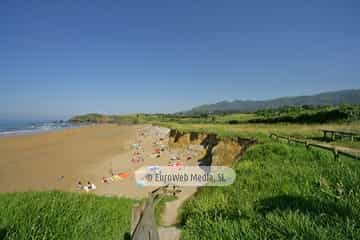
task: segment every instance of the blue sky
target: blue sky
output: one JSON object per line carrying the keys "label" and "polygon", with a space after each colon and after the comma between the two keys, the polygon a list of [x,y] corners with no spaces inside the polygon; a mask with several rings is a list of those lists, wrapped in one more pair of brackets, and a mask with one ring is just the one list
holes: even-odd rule
{"label": "blue sky", "polygon": [[360,88],[360,2],[354,1],[201,1],[66,1],[12,1],[0,1],[0,118],[37,119],[51,119],[66,118],[76,114],[91,112],[114,113],[151,112],[174,112],[188,109],[196,105],[224,100],[245,99],[260,99],[316,93],[331,90]]}

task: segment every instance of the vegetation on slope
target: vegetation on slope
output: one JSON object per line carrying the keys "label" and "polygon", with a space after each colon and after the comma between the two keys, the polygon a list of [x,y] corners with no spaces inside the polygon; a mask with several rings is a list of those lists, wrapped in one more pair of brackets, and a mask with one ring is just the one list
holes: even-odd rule
{"label": "vegetation on slope", "polygon": [[[181,131],[191,131],[211,133],[215,133],[222,137],[237,136],[249,138],[256,138],[260,141],[268,141],[268,135],[271,132],[286,136],[291,136],[316,140],[322,140],[322,134],[321,129],[329,129],[343,131],[348,131],[360,134],[360,105],[344,105],[340,106],[310,106],[288,107],[273,109],[260,110],[253,114],[237,113],[238,114],[188,115],[158,114],[144,114],[117,116],[96,115],[92,114],[72,118],[73,121],[94,122],[127,123],[141,123],[154,124],[177,129]],[[342,146],[359,148],[359,142],[353,142],[344,139],[335,141],[330,144]]]}
{"label": "vegetation on slope", "polygon": [[352,104],[360,104],[360,89],[356,90],[346,90],[331,92],[326,92],[311,96],[285,97],[270,100],[260,101],[244,101],[238,100],[230,102],[224,101],[214,104],[203,105],[198,107],[193,108],[191,111],[185,112],[188,114],[220,113],[247,112],[252,112],[263,109],[271,109],[278,108],[286,106],[294,106],[311,105],[320,106],[329,105]]}
{"label": "vegetation on slope", "polygon": [[285,107],[274,109],[270,109],[260,110],[254,113],[235,113],[229,114],[225,113],[213,114],[186,115],[172,114],[147,114],[125,115],[110,115],[92,114],[76,116],[69,120],[72,122],[89,123],[152,123],[156,124],[163,123],[171,123],[175,122],[179,124],[232,124],[230,125],[249,123],[298,123],[302,124],[307,123],[349,122],[353,121],[360,120],[360,105],[321,106],[313,106],[303,105],[305,106],[291,107]]}
{"label": "vegetation on slope", "polygon": [[249,122],[258,123],[277,123],[281,122],[292,123],[323,123],[344,121],[348,122],[358,120],[360,119],[360,105],[351,105],[329,106],[312,106],[304,105],[306,106],[292,107],[286,107],[277,109],[273,109],[263,110],[257,112],[258,118],[249,120]]}
{"label": "vegetation on slope", "polygon": [[339,161],[334,161],[331,154],[314,150],[307,151],[304,147],[275,143],[268,143],[252,147],[236,165],[237,179],[233,185],[226,187],[206,187],[201,189],[194,198],[186,203],[183,210],[183,239],[360,239],[360,162],[344,158]]}
{"label": "vegetation on slope", "polygon": [[130,230],[131,208],[134,201],[122,198],[110,198],[84,194],[57,192],[28,192],[24,193],[16,193],[0,194],[0,239],[8,240],[23,239],[65,239],[124,239]]}

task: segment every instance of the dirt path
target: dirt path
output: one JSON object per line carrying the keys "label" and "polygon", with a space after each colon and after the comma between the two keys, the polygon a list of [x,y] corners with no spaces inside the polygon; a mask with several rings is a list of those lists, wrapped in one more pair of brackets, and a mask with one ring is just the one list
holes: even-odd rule
{"label": "dirt path", "polygon": [[158,229],[159,233],[160,240],[179,240],[181,236],[181,230],[175,227],[161,227]]}
{"label": "dirt path", "polygon": [[[179,240],[181,236],[181,230],[175,226],[180,222],[180,210],[183,204],[196,193],[198,187],[181,187],[181,192],[177,194],[177,199],[173,201],[166,202],[164,212],[162,213],[161,220],[163,227],[160,227],[159,230],[160,240]],[[198,157],[195,159],[199,159],[203,156],[197,156]],[[197,161],[196,162],[194,165],[197,165]]]}
{"label": "dirt path", "polygon": [[179,218],[179,210],[185,201],[190,198],[190,197],[196,193],[197,189],[196,187],[185,187],[181,188],[181,193],[178,194],[176,200],[172,201],[166,203],[164,211],[162,217],[162,224],[165,226],[172,226],[178,224],[180,219]]}
{"label": "dirt path", "polygon": [[193,187],[189,187],[185,188],[181,188],[182,192],[177,195],[177,199],[173,201],[169,202],[166,203],[164,211],[162,215],[162,221],[163,227],[159,227],[158,232],[159,230],[159,235],[161,240],[179,240],[181,236],[181,229],[180,229],[173,225],[175,225],[179,223],[179,211],[184,202],[188,199],[194,194],[196,193],[197,188]]}

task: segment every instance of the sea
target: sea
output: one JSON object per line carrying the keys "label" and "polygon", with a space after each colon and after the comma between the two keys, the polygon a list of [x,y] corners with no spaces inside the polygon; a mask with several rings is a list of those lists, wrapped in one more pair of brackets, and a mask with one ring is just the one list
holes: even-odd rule
{"label": "sea", "polygon": [[56,131],[68,128],[73,128],[82,126],[83,125],[71,123],[66,121],[38,121],[30,120],[32,121],[26,120],[0,120],[0,137],[2,136],[13,135],[23,135],[30,134],[39,133],[43,132]]}

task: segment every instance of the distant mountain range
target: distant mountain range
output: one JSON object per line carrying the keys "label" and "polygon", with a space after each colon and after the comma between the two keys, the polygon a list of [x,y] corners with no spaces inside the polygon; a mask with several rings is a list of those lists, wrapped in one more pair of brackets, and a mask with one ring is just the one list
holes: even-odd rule
{"label": "distant mountain range", "polygon": [[258,101],[246,100],[224,101],[213,104],[203,105],[196,107],[189,111],[182,113],[189,114],[219,113],[222,112],[252,112],[263,109],[277,108],[285,106],[291,106],[314,105],[328,105],[351,104],[360,104],[360,89],[353,89],[351,90],[346,90],[327,92],[309,96],[285,97],[268,100]]}

